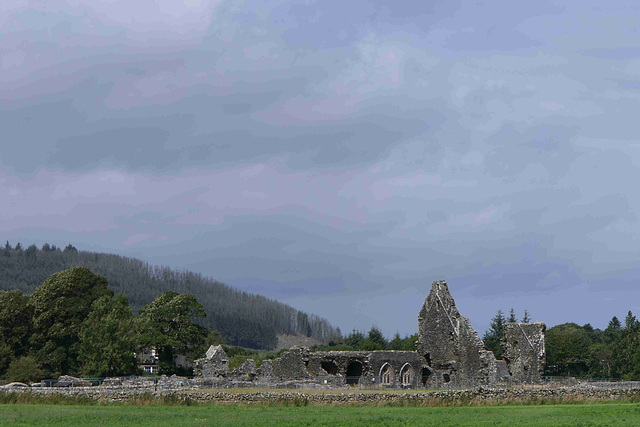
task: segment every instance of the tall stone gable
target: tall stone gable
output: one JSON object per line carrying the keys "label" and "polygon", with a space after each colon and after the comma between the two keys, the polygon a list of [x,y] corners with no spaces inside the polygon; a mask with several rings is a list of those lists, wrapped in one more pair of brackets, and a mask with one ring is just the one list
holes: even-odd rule
{"label": "tall stone gable", "polygon": [[545,337],[546,325],[540,321],[535,323],[505,323],[504,328],[504,337],[502,341],[503,354],[508,364],[509,370],[513,381],[520,383],[537,383],[541,381],[544,374],[544,369],[546,360]]}
{"label": "tall stone gable", "polygon": [[433,281],[431,290],[418,316],[418,337],[417,350],[419,354],[425,358],[434,371],[443,377],[444,381],[455,379],[474,380],[479,383],[492,384],[496,379],[496,361],[492,352],[485,350],[483,344],[476,331],[472,328],[470,320],[460,314],[450,293],[446,281]]}

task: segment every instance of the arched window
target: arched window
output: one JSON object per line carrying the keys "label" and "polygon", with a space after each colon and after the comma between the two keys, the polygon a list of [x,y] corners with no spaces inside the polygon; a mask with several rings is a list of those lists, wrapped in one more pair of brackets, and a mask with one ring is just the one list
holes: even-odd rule
{"label": "arched window", "polygon": [[384,386],[389,386],[393,384],[393,375],[394,377],[392,366],[387,363],[382,367],[380,375],[380,384]]}
{"label": "arched window", "polygon": [[411,365],[407,363],[403,367],[401,372],[401,376],[402,384],[408,386],[413,385],[414,379],[415,377],[415,373]]}

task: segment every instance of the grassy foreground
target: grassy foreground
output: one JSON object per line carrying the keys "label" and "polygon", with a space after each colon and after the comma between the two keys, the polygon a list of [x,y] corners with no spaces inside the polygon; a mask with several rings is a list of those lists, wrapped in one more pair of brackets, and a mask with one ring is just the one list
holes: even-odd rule
{"label": "grassy foreground", "polygon": [[492,426],[535,425],[605,426],[622,425],[640,425],[640,404],[630,403],[615,403],[611,404],[594,404],[523,406],[449,407],[373,407],[321,406],[294,407],[197,405],[189,407],[179,406],[135,406],[115,405],[93,406],[68,405],[0,404],[0,425],[35,426],[47,425],[82,426],[90,425],[103,426],[196,426],[200,425],[239,426],[253,425],[260,426],[290,426],[309,425],[316,426],[427,425],[445,426],[454,425]]}

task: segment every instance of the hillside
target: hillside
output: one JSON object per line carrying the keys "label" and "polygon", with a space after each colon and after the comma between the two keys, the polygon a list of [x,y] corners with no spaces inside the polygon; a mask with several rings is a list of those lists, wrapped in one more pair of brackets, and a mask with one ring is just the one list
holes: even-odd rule
{"label": "hillside", "polygon": [[207,317],[198,322],[203,326],[219,331],[229,344],[247,347],[273,349],[277,344],[277,334],[304,335],[323,342],[340,333],[327,320],[297,310],[289,306],[265,297],[244,292],[196,273],[185,271],[176,271],[167,267],[152,266],[142,261],[117,255],[80,251],[69,245],[64,250],[46,244],[40,249],[32,245],[24,250],[18,243],[14,249],[8,242],[0,252],[0,290],[17,289],[28,295],[53,273],[73,267],[84,266],[107,279],[109,287],[117,294],[121,293],[127,296],[132,307],[136,310],[152,301],[161,293],[170,291],[193,294],[206,309]]}

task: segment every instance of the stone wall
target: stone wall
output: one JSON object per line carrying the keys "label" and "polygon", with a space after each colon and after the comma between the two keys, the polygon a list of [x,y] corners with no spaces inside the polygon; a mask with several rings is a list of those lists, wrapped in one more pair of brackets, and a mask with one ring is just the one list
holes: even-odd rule
{"label": "stone wall", "polygon": [[456,306],[445,281],[433,281],[429,294],[418,316],[418,339],[417,350],[420,355],[424,357],[433,370],[432,380],[445,382],[455,379],[460,381],[472,379],[481,384],[495,384],[497,377],[497,367],[495,358],[491,352],[484,349],[483,342],[473,328],[469,319],[461,315]]}
{"label": "stone wall", "polygon": [[640,386],[636,385],[628,388],[602,388],[595,386],[585,386],[550,388],[517,388],[505,389],[482,387],[464,390],[448,390],[417,392],[380,392],[376,393],[346,392],[334,392],[312,393],[279,391],[271,392],[255,392],[247,393],[237,392],[188,390],[178,393],[174,390],[154,390],[148,387],[119,387],[115,388],[103,387],[49,388],[8,389],[4,392],[29,393],[45,396],[55,394],[73,397],[85,397],[105,401],[123,401],[132,400],[141,395],[152,396],[159,399],[168,397],[172,400],[187,400],[217,404],[290,404],[294,405],[305,404],[340,404],[361,405],[359,404],[433,406],[437,405],[452,406],[456,405],[521,403],[528,404],[553,403],[574,403],[578,401],[607,401],[619,399],[637,399],[640,395]]}
{"label": "stone wall", "polygon": [[540,321],[536,323],[505,323],[504,328],[504,337],[502,341],[503,355],[507,363],[513,381],[519,383],[523,382],[528,383],[538,383],[542,380],[546,360],[545,337],[546,325]]}
{"label": "stone wall", "polygon": [[194,376],[200,378],[206,378],[225,377],[229,372],[229,359],[221,345],[215,346],[211,345],[207,351],[205,358],[194,360]]}
{"label": "stone wall", "polygon": [[402,386],[414,388],[424,385],[423,378],[425,372],[431,373],[424,358],[414,351],[345,351],[311,352],[307,349],[299,347],[284,353],[278,358],[271,361],[266,361],[258,372],[258,380],[268,378],[275,384],[295,380],[338,386],[348,384],[355,385],[374,386],[379,385],[396,388]]}
{"label": "stone wall", "polygon": [[468,318],[461,315],[445,281],[434,281],[419,314],[417,351],[343,351],[311,352],[305,347],[295,347],[273,360],[264,361],[258,370],[252,361],[230,373],[228,367],[228,358],[221,346],[211,346],[206,357],[195,361],[194,373],[198,381],[221,385],[225,382],[252,381],[257,385],[279,387],[297,384],[308,386],[313,384],[337,386],[348,385],[418,388],[425,387],[437,388],[450,383],[452,387],[486,385],[492,386],[499,382],[535,382],[540,380],[545,364],[544,337],[544,323],[506,325],[505,349],[506,361],[496,361],[493,353],[484,349],[484,345]]}

